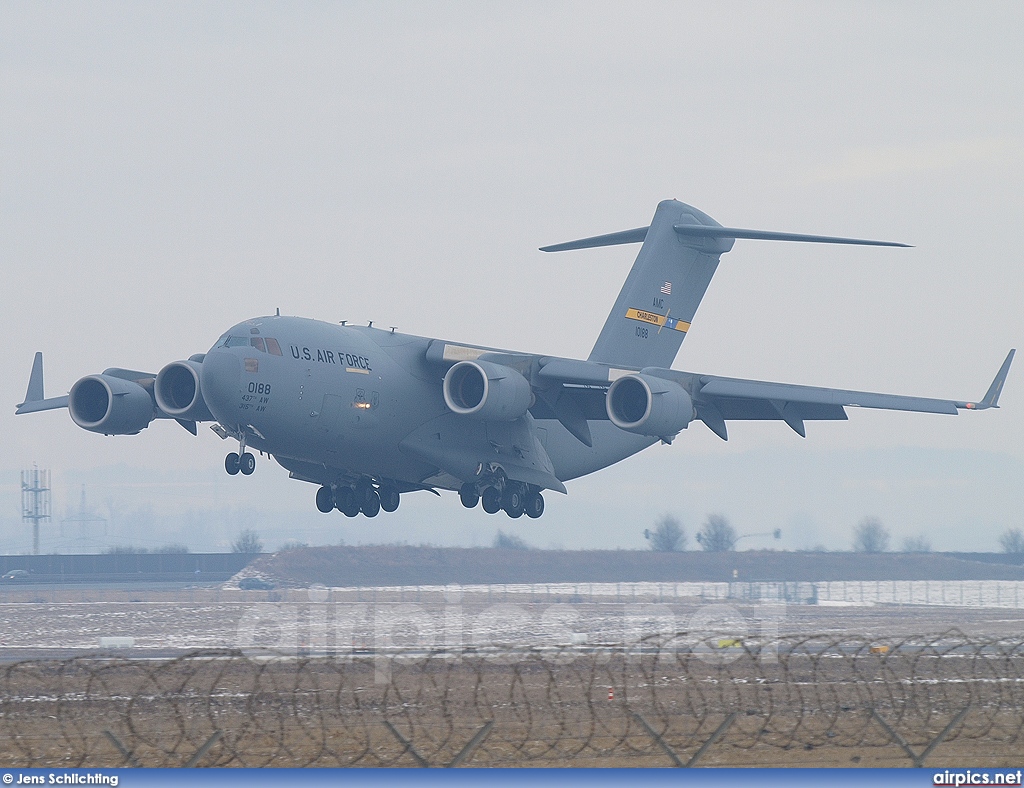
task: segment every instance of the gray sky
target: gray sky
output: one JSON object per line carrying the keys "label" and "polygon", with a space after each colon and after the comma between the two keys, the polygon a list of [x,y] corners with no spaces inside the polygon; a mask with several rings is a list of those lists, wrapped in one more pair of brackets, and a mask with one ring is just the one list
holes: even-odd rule
{"label": "gray sky", "polygon": [[663,197],[691,202],[726,225],[888,239],[915,244],[909,251],[740,242],[724,259],[674,366],[692,371],[930,396],[980,397],[1005,354],[1024,334],[1019,234],[1024,193],[1024,71],[1019,50],[1024,11],[1019,4],[906,3],[388,4],[5,4],[0,5],[0,263],[3,279],[0,403],[0,550],[25,549],[18,515],[17,470],[36,462],[55,471],[57,511],[83,484],[122,513],[148,506],[161,513],[211,509],[310,541],[398,540],[487,545],[499,526],[540,545],[643,546],[639,533],[662,511],[678,512],[691,532],[709,512],[722,511],[743,531],[784,527],[787,546],[847,545],[850,526],[867,514],[879,515],[898,537],[929,533],[936,547],[992,549],[999,531],[1024,525],[1019,496],[1024,460],[1024,377],[1013,369],[998,411],[949,417],[865,411],[840,424],[811,424],[805,442],[780,424],[733,424],[725,445],[698,423],[675,442],[572,485],[567,499],[552,494],[543,527],[462,511],[453,497],[409,496],[396,516],[375,521],[322,518],[312,508],[312,486],[285,481],[285,471],[265,461],[252,479],[228,479],[220,466],[227,445],[204,429],[196,440],[172,423],[157,423],[138,437],[107,438],[80,431],[63,411],[16,418],[34,350],[45,351],[47,394],[65,393],[77,378],[113,365],[150,370],[208,348],[225,328],[246,317],[274,312],[399,326],[403,332],[585,358],[632,263],[636,246],[544,256],[540,245],[643,225]]}

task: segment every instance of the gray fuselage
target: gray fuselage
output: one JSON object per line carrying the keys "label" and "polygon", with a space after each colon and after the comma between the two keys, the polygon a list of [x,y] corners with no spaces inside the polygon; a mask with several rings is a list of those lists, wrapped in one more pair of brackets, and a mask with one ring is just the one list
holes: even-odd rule
{"label": "gray fuselage", "polygon": [[[204,357],[201,384],[203,398],[215,418],[230,431],[246,431],[250,446],[270,454],[297,476],[312,482],[331,483],[342,477],[365,476],[457,490],[462,480],[424,459],[420,453],[402,449],[407,437],[433,430],[447,430],[465,445],[468,455],[486,461],[495,440],[487,435],[488,425],[450,412],[441,393],[445,368],[428,359],[428,347],[436,340],[373,328],[338,325],[305,318],[272,316],[252,319],[230,329]],[[556,478],[565,481],[599,470],[652,445],[657,439],[622,432],[606,420],[592,423],[593,447],[586,447],[554,419],[531,419],[536,437],[549,454]]]}

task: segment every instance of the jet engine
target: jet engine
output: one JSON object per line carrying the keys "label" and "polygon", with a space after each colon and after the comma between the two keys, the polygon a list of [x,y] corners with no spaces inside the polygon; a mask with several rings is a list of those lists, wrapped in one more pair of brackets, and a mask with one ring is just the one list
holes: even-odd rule
{"label": "jet engine", "polygon": [[74,384],[69,392],[68,407],[72,418],[76,424],[86,430],[109,435],[136,434],[148,426],[155,416],[155,409],[153,399],[148,391],[138,383],[105,374],[85,376]]}
{"label": "jet engine", "polygon": [[694,415],[694,410],[691,398],[687,391],[676,383],[642,374],[631,374],[619,378],[612,383],[606,395],[606,410],[611,423],[628,432],[654,437],[669,438],[688,426]]}
{"label": "jet engine", "polygon": [[154,389],[156,403],[164,413],[177,419],[188,421],[215,421],[203,398],[201,388],[201,378],[202,366],[201,362],[190,360],[172,362],[161,369],[156,378]]}
{"label": "jet engine", "polygon": [[446,405],[455,413],[482,420],[513,421],[523,416],[535,402],[530,383],[517,371],[505,366],[483,361],[462,361],[452,366],[444,377],[443,392]]}

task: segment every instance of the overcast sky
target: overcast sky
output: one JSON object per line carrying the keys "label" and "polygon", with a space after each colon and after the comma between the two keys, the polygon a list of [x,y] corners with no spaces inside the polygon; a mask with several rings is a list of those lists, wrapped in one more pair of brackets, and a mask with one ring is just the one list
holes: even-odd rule
{"label": "overcast sky", "polygon": [[487,545],[499,526],[539,545],[642,547],[641,532],[662,512],[677,512],[691,534],[709,512],[724,512],[743,533],[783,527],[785,547],[849,545],[849,530],[862,516],[878,515],[899,538],[927,533],[937,548],[994,549],[999,532],[1024,525],[1019,491],[1024,481],[1024,359],[1012,370],[998,411],[952,417],[863,411],[844,424],[810,424],[805,441],[780,424],[732,424],[727,445],[697,423],[676,441],[569,486],[569,497],[550,495],[543,525],[462,511],[455,497],[408,496],[398,514],[373,521],[324,518],[313,509],[313,490],[265,460],[251,479],[227,478],[220,463],[229,446],[204,428],[197,439],[165,421],[134,437],[108,438],[80,431],[63,411],[14,418],[36,349],[45,354],[47,395],[65,394],[77,378],[113,366],[151,370],[208,348],[229,325],[272,312],[398,326],[401,331],[556,355],[586,357],[637,251],[629,246],[545,256],[537,246],[647,224],[659,199],[673,197],[697,206],[725,225],[898,240],[914,249],[864,249],[741,241],[725,256],[674,366],[698,372],[929,396],[980,398],[1007,351],[1024,337],[1021,213],[1024,202],[1024,7],[1017,3],[280,3],[5,3],[0,4],[0,264],[3,272],[0,357],[0,551],[28,546],[18,515],[18,470],[34,463],[53,469],[58,516],[81,489],[118,511],[228,511],[232,528],[249,520],[308,541],[392,541]]}

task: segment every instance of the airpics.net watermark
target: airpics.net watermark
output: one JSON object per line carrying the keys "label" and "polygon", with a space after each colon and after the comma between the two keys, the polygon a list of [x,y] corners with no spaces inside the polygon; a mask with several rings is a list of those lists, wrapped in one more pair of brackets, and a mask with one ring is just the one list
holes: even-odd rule
{"label": "airpics.net watermark", "polygon": [[506,602],[476,603],[456,587],[446,590],[441,601],[434,603],[372,603],[332,601],[330,590],[320,585],[308,589],[306,602],[259,602],[246,607],[237,625],[235,647],[250,657],[291,656],[374,658],[376,681],[389,681],[391,660],[397,656],[429,656],[435,654],[458,660],[468,656],[498,664],[514,664],[528,653],[559,664],[582,658],[607,661],[616,653],[628,659],[661,658],[685,653],[710,663],[722,664],[750,654],[762,662],[776,662],[779,628],[787,613],[783,602],[745,607],[746,613],[729,604],[682,605],[661,602],[601,603],[597,608],[576,602],[534,603]]}

